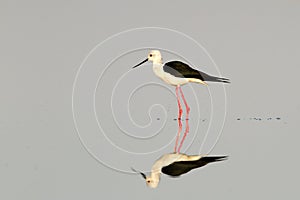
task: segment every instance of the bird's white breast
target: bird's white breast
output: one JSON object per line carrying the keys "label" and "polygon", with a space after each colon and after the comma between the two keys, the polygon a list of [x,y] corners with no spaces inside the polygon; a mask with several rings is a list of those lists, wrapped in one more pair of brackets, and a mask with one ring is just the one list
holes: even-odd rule
{"label": "bird's white breast", "polygon": [[153,70],[156,75],[168,84],[177,86],[178,85],[182,85],[188,83],[188,79],[184,78],[179,78],[172,75],[163,71],[163,64],[155,64],[157,63],[153,64]]}

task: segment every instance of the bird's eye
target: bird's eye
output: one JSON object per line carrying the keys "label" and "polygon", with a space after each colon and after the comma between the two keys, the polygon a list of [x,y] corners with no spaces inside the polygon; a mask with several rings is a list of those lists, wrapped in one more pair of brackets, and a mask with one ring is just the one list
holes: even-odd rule
{"label": "bird's eye", "polygon": [[152,57],[152,54],[148,55],[151,57]]}
{"label": "bird's eye", "polygon": [[147,183],[150,183],[152,181],[148,180],[147,179]]}

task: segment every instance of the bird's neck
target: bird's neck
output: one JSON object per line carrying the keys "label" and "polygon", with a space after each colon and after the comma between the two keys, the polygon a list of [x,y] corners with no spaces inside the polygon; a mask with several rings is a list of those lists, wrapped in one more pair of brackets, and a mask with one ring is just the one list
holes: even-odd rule
{"label": "bird's neck", "polygon": [[153,60],[153,64],[162,64],[162,59],[157,59],[159,60]]}
{"label": "bird's neck", "polygon": [[156,75],[161,78],[163,78],[164,74],[163,68],[163,64],[161,63],[153,63],[153,70]]}

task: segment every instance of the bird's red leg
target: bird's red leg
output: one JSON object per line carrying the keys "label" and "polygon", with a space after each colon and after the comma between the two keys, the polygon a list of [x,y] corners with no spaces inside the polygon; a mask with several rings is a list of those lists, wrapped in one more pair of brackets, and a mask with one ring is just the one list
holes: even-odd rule
{"label": "bird's red leg", "polygon": [[183,99],[186,109],[186,119],[190,119],[189,118],[190,107],[188,105],[183,93],[181,87],[179,87],[182,99]]}
{"label": "bird's red leg", "polygon": [[177,152],[177,148],[180,136],[180,134],[182,130],[182,124],[181,120],[182,114],[182,107],[180,103],[179,90],[180,86],[176,86],[176,94],[178,106],[179,111],[178,122],[178,131],[177,135],[176,140],[174,151]]}
{"label": "bird's red leg", "polygon": [[178,151],[179,153],[181,149],[181,148],[186,137],[189,131],[189,117],[190,107],[188,105],[183,93],[181,88],[179,88],[180,90],[181,96],[184,102],[186,109],[186,128],[182,139],[179,146]]}

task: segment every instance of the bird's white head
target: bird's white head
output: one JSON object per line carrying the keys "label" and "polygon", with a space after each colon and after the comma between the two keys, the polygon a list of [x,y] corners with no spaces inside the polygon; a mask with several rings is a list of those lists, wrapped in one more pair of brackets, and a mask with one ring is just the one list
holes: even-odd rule
{"label": "bird's white head", "polygon": [[146,59],[141,62],[133,67],[134,68],[138,67],[139,66],[148,61],[150,61],[154,63],[155,64],[162,64],[162,57],[160,51],[156,50],[151,50],[148,55]]}
{"label": "bird's white head", "polygon": [[150,61],[154,63],[162,63],[162,57],[160,51],[156,50],[151,50],[148,55],[148,61]]}

